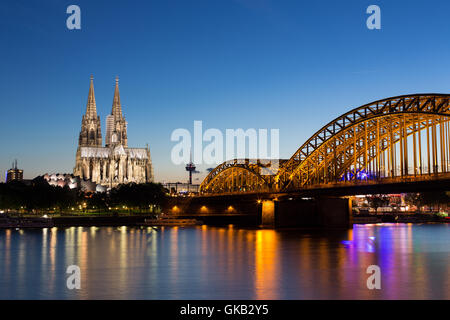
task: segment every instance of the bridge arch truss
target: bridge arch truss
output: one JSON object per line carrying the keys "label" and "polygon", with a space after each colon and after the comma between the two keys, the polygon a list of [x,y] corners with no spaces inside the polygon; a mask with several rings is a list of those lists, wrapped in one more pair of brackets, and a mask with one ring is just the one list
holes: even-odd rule
{"label": "bridge arch truss", "polygon": [[[274,191],[295,190],[329,184],[352,183],[384,179],[396,180],[413,179],[450,173],[450,94],[415,94],[394,97],[376,101],[354,109],[335,119],[320,129],[299,148],[290,159],[281,164],[280,169],[272,176],[260,176],[260,165],[238,164],[238,160],[228,161],[214,169],[203,182],[201,191],[214,193],[231,192],[242,192],[267,190]],[[245,172],[253,174],[253,179],[242,180],[242,184],[235,178]],[[225,187],[233,180],[233,187]]]}
{"label": "bridge arch truss", "polygon": [[200,186],[200,193],[223,193],[246,192],[261,192],[270,191],[271,187],[272,187],[275,175],[263,174],[269,163],[255,159],[233,159],[225,162],[213,169],[203,181]]}

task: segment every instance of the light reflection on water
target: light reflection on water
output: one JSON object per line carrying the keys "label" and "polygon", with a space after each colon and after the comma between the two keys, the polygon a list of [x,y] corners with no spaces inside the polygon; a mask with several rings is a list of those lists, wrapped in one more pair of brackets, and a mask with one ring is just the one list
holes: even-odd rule
{"label": "light reflection on water", "polygon": [[[160,228],[101,227],[31,230],[0,230],[0,299],[432,299],[450,299],[450,230],[448,225],[379,224],[375,225],[355,225],[353,230],[317,232],[294,230],[243,229],[233,226],[224,227]],[[368,290],[366,286],[367,277],[366,268],[371,264],[380,265],[382,290]],[[68,290],[66,286],[66,267],[77,264],[81,270],[81,290]]]}

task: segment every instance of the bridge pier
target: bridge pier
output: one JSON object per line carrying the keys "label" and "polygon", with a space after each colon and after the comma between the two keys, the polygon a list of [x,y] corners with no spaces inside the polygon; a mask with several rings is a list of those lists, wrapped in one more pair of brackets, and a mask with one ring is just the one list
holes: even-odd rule
{"label": "bridge pier", "polygon": [[263,202],[262,200],[261,213],[261,226],[265,227],[266,228],[274,228],[276,225],[275,221],[276,219],[276,202],[273,200],[264,200]]}
{"label": "bridge pier", "polygon": [[261,226],[268,228],[281,228],[286,227],[309,228],[347,228],[352,226],[351,211],[351,201],[348,199],[322,197],[315,199],[291,199],[293,198],[278,200],[263,200],[261,210]]}

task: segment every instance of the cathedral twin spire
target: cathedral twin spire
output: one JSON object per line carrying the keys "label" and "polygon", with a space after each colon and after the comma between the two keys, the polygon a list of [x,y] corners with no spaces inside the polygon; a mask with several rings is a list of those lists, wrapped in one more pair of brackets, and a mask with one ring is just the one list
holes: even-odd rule
{"label": "cathedral twin spire", "polygon": [[120,100],[119,87],[118,83],[119,81],[118,77],[116,77],[115,84],[115,88],[113,101],[112,110],[111,114],[114,116],[115,120],[118,120],[123,118]]}
{"label": "cathedral twin spire", "polygon": [[95,97],[93,81],[93,77],[91,74],[90,82],[90,86],[89,91],[87,104],[86,111],[86,118],[97,118],[97,114]]}
{"label": "cathedral twin spire", "polygon": [[[90,77],[90,85],[86,109],[86,113],[82,119],[82,125],[79,140],[79,146],[91,146],[102,147],[102,140],[100,119],[97,113],[94,89],[93,80],[93,76]],[[115,89],[111,114],[107,116],[106,136],[105,138],[106,146],[122,145],[127,148],[127,124],[123,116],[121,106],[118,81],[120,80],[116,77]]]}

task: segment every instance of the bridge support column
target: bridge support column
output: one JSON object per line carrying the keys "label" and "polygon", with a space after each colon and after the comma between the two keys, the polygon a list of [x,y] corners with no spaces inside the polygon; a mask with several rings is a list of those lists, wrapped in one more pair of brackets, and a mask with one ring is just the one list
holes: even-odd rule
{"label": "bridge support column", "polygon": [[331,198],[319,198],[316,205],[319,222],[320,226],[326,228],[347,228],[352,226],[352,216],[351,199]]}
{"label": "bridge support column", "polygon": [[274,200],[266,200],[262,201],[262,212],[261,225],[264,227],[270,228],[274,228],[276,226],[275,223],[275,210],[276,204]]}
{"label": "bridge support column", "polygon": [[277,201],[271,200],[266,200],[262,202],[261,219],[263,227],[270,228],[281,228],[285,227],[298,228],[348,228],[352,226],[351,211],[351,203],[350,199],[319,197],[319,198],[307,200],[299,199],[285,199]]}

